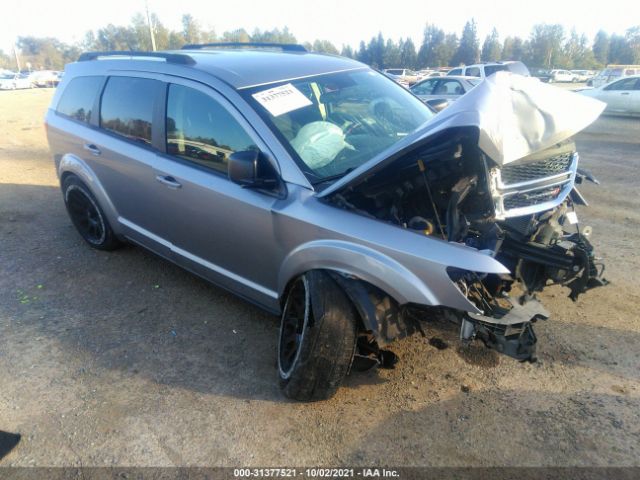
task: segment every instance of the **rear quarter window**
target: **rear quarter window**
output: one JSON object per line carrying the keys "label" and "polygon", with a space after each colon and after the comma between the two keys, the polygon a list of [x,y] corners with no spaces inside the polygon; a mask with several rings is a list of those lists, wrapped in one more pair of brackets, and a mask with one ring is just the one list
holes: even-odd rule
{"label": "rear quarter window", "polygon": [[154,109],[162,83],[156,80],[143,78],[114,76],[109,78],[102,96],[100,114],[100,127],[139,143],[151,145],[152,141],[152,128]]}
{"label": "rear quarter window", "polygon": [[65,89],[57,106],[57,113],[82,122],[90,123],[92,117],[94,104],[104,81],[104,77],[100,76],[85,76],[72,79]]}
{"label": "rear quarter window", "polygon": [[508,66],[506,65],[487,65],[484,67],[485,75],[486,77],[490,76],[495,73],[499,71],[505,71],[509,70]]}
{"label": "rear quarter window", "polygon": [[479,67],[468,67],[466,70],[465,75],[468,76],[481,77],[481,72]]}

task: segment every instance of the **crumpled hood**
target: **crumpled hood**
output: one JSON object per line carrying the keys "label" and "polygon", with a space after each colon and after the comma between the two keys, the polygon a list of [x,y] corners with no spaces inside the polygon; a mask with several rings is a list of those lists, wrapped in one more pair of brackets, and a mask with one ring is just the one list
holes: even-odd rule
{"label": "crumpled hood", "polygon": [[365,176],[424,143],[435,134],[450,128],[475,127],[479,130],[479,148],[499,165],[504,165],[548,148],[580,131],[596,120],[607,105],[603,102],[546,84],[532,77],[526,77],[502,71],[490,76],[469,92],[434,117],[413,133],[334,183],[319,195],[324,197]]}
{"label": "crumpled hood", "polygon": [[429,124],[438,123],[438,129],[429,129],[430,134],[448,127],[467,126],[477,126],[479,130],[479,148],[499,165],[507,164],[534,153],[548,148],[580,131],[597,119],[604,109],[606,104],[542,82],[532,77],[525,77],[505,72],[498,72],[488,78],[445,110]]}

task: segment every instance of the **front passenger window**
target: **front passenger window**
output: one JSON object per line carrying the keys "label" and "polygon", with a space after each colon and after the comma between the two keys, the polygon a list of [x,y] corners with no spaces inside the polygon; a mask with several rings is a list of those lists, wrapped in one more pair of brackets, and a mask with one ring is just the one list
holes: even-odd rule
{"label": "front passenger window", "polygon": [[167,153],[221,172],[226,174],[229,155],[237,151],[253,150],[257,148],[249,136],[230,113],[213,98],[195,89],[171,83],[168,94],[166,126],[166,137]]}

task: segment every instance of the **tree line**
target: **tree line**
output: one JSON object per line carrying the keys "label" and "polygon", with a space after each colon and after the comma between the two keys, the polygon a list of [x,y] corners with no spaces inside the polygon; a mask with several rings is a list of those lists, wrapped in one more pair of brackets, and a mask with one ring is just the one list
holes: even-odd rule
{"label": "tree line", "polygon": [[[357,49],[345,44],[340,50],[328,40],[317,40],[305,43],[307,50],[341,55],[355,59],[379,69],[398,67],[417,69],[432,67],[451,67],[489,61],[520,60],[531,68],[597,69],[609,64],[640,64],[640,25],[630,28],[622,35],[599,31],[592,41],[572,29],[569,33],[560,24],[538,24],[533,27],[528,37],[509,36],[501,40],[496,28],[480,42],[476,23],[472,18],[465,25],[460,35],[446,31],[433,24],[426,24],[421,44],[417,47],[410,38],[387,39],[380,33],[367,41],[361,41]],[[147,19],[138,12],[127,26],[108,25],[95,31],[88,31],[81,42],[67,44],[55,38],[26,36],[18,37],[17,43],[23,70],[27,64],[33,69],[62,69],[65,64],[76,60],[82,51],[134,50],[151,51],[152,46]],[[213,42],[260,42],[297,43],[296,37],[287,28],[268,30],[255,29],[251,34],[244,29],[226,31],[219,36],[214,30],[206,29],[191,15],[183,15],[181,30],[171,30],[164,26],[156,15],[152,13],[151,18],[157,50],[178,49],[186,44]],[[16,68],[15,60],[12,54],[0,50],[0,68]]]}

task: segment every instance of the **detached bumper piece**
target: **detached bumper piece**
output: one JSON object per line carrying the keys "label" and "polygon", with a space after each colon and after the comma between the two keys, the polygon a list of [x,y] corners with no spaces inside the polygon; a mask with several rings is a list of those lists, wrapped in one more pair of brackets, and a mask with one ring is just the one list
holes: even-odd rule
{"label": "detached bumper piece", "polygon": [[512,307],[495,309],[492,317],[471,313],[467,313],[462,321],[460,334],[462,342],[469,342],[474,339],[479,339],[488,347],[518,360],[536,362],[536,348],[537,338],[534,333],[532,324],[539,320],[545,320],[549,318],[549,314],[537,300],[533,299],[521,306],[509,297],[505,303],[509,303]]}

